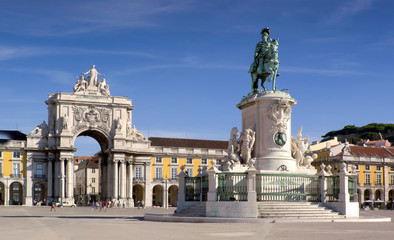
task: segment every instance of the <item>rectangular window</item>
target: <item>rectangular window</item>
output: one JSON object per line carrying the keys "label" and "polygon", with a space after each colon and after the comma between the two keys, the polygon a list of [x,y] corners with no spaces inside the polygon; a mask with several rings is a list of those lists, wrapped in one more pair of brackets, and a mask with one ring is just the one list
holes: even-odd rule
{"label": "rectangular window", "polygon": [[92,178],[92,183],[95,183],[96,181],[96,179],[94,178]]}
{"label": "rectangular window", "polygon": [[367,171],[370,170],[370,166],[368,165],[366,165],[365,167],[365,171],[366,169]]}
{"label": "rectangular window", "polygon": [[13,163],[13,165],[12,172],[13,176],[18,177],[20,177],[20,163]]}
{"label": "rectangular window", "polygon": [[370,185],[370,174],[365,174],[365,183],[366,185]]}
{"label": "rectangular window", "polygon": [[2,151],[0,151],[0,158],[2,158]]}
{"label": "rectangular window", "polygon": [[177,178],[177,168],[171,168],[171,179],[174,180]]}
{"label": "rectangular window", "polygon": [[394,166],[390,167],[390,171],[394,171],[394,167],[392,167]]}
{"label": "rectangular window", "polygon": [[171,159],[171,163],[176,164],[177,163],[177,159],[178,158],[174,157],[172,158]]}
{"label": "rectangular window", "polygon": [[216,165],[221,165],[221,161],[223,160],[219,159],[216,159]]}
{"label": "rectangular window", "polygon": [[390,175],[390,185],[394,185],[394,175]]}
{"label": "rectangular window", "polygon": [[156,169],[155,167],[155,179],[159,180],[162,179],[162,168],[161,167],[157,167]]}
{"label": "rectangular window", "polygon": [[162,163],[162,157],[156,157],[156,163]]}
{"label": "rectangular window", "polygon": [[376,170],[379,171],[381,170],[381,166],[376,166]]}
{"label": "rectangular window", "polygon": [[201,164],[207,164],[207,159],[201,159]]}
{"label": "rectangular window", "polygon": [[20,158],[21,154],[20,152],[13,152],[13,158]]}
{"label": "rectangular window", "polygon": [[136,167],[135,170],[135,178],[139,180],[141,179],[142,175],[141,173],[142,169],[141,167]]}
{"label": "rectangular window", "polygon": [[359,165],[357,164],[355,165],[354,165],[356,170],[359,170]]}
{"label": "rectangular window", "polygon": [[[2,177],[3,173],[3,166],[1,165],[3,165],[1,161],[0,163],[0,177]],[[1,185],[1,184],[0,183],[0,185]]]}
{"label": "rectangular window", "polygon": [[92,169],[92,173],[95,173],[95,170],[97,169]]}
{"label": "rectangular window", "polygon": [[187,162],[185,163],[189,164],[193,164],[193,159],[191,158],[187,158]]}
{"label": "rectangular window", "polygon": [[376,177],[376,185],[381,185],[381,174],[377,174]]}
{"label": "rectangular window", "polygon": [[192,168],[188,168],[187,167],[186,172],[189,177],[193,177],[193,169]]}
{"label": "rectangular window", "polygon": [[43,164],[41,163],[37,163],[36,168],[36,174],[39,178],[40,177],[44,175],[43,168]]}
{"label": "rectangular window", "polygon": [[95,191],[95,187],[92,187],[92,192],[94,195]]}

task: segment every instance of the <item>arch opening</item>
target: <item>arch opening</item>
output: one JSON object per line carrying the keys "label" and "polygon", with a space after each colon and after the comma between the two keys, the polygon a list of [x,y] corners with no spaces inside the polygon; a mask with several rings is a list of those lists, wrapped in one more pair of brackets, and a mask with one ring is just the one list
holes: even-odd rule
{"label": "arch opening", "polygon": [[108,163],[110,142],[107,136],[103,133],[97,130],[85,130],[77,135],[74,140],[74,147],[76,150],[74,154],[75,163],[74,168],[74,177],[75,181],[74,188],[74,200],[77,205],[91,205],[91,203],[101,200],[109,200],[110,196],[107,185]]}

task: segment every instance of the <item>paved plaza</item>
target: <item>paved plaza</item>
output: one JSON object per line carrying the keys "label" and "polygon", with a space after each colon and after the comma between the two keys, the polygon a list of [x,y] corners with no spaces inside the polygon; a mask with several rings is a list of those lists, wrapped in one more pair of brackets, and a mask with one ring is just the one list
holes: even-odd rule
{"label": "paved plaza", "polygon": [[[51,212],[49,207],[24,207],[12,206],[8,207],[0,206],[0,225],[1,239],[124,239],[141,239],[145,240],[172,239],[188,240],[193,239],[257,239],[261,240],[266,239],[391,239],[394,235],[394,224],[390,222],[352,223],[294,223],[273,223],[269,222],[255,223],[184,223],[143,221],[144,214],[171,214],[175,209],[152,208],[142,209],[127,209],[117,208],[109,209],[105,212],[100,212],[89,207],[65,208],[59,208]],[[375,210],[375,211],[361,211],[362,217],[394,217],[394,211]]]}

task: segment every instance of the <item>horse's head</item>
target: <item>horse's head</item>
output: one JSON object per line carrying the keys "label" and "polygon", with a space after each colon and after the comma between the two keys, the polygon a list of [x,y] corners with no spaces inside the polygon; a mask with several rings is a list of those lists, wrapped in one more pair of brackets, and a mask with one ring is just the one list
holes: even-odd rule
{"label": "horse's head", "polygon": [[279,38],[277,39],[273,39],[271,42],[271,48],[275,49],[276,51],[278,48],[279,42]]}

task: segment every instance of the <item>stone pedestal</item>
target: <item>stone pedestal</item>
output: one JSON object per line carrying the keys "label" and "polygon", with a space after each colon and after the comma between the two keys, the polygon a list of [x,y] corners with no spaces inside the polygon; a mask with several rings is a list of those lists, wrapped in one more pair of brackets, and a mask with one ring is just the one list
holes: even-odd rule
{"label": "stone pedestal", "polygon": [[237,106],[242,112],[242,131],[249,128],[256,132],[256,137],[254,151],[254,156],[256,159],[256,170],[262,170],[277,171],[282,170],[293,171],[297,171],[296,162],[291,155],[291,106],[297,103],[288,93],[278,91],[268,91],[245,97]]}

